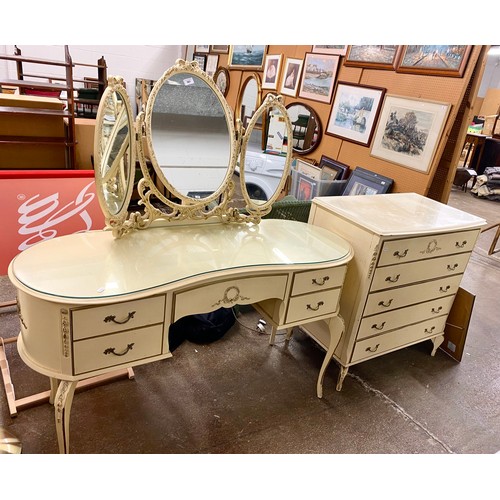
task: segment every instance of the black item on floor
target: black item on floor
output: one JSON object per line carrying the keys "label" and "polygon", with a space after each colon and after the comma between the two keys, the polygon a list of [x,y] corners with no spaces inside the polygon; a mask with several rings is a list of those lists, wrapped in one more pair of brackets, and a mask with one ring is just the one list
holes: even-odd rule
{"label": "black item on floor", "polygon": [[232,308],[221,308],[209,313],[191,315],[181,318],[172,324],[169,329],[169,347],[171,352],[175,349],[185,340],[199,344],[204,344],[213,342],[222,338],[227,331],[233,326],[236,320]]}

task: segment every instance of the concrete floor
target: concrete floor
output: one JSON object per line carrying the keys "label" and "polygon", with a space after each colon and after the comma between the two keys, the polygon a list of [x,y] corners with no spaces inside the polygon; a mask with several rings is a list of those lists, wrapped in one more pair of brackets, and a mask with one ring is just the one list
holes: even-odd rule
{"label": "concrete floor", "polygon": [[[463,359],[460,364],[440,350],[431,358],[431,342],[425,342],[351,367],[341,392],[334,390],[339,367],[333,362],[325,375],[323,400],[315,396],[316,379],[323,357],[323,351],[298,329],[288,344],[281,335],[274,346],[268,346],[268,335],[259,333],[255,328],[259,317],[252,308],[243,309],[234,327],[218,342],[202,345],[185,341],[175,351],[172,359],[134,368],[135,379],[123,379],[77,393],[72,407],[70,451],[75,454],[496,454],[500,449],[500,310],[498,296],[500,277],[500,252],[488,257],[487,252],[494,230],[481,235],[462,282],[462,287],[477,295]],[[10,417],[4,391],[0,389],[0,425],[21,439],[24,454],[56,454],[57,448],[53,407],[45,404],[22,410],[15,419]],[[6,349],[17,399],[49,388],[47,379],[25,366],[18,356],[15,344],[6,344]],[[454,187],[449,204],[484,217],[490,222],[500,220],[500,203],[476,198]],[[12,307],[0,313],[1,337],[8,338],[18,334],[18,318]],[[0,280],[0,302],[15,299],[14,291],[5,275]]]}

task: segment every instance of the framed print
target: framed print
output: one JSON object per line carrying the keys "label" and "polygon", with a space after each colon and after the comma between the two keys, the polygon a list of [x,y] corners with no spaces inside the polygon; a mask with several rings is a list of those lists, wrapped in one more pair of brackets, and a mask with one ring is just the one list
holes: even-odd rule
{"label": "framed print", "polygon": [[278,55],[266,55],[264,69],[263,73],[262,88],[265,89],[277,89],[281,66],[282,54]]}
{"label": "framed print", "polygon": [[347,45],[313,45],[312,52],[315,53],[319,53],[335,55],[344,56],[347,51]]}
{"label": "framed print", "polygon": [[384,69],[393,70],[395,69],[400,52],[401,47],[398,45],[353,45],[349,47],[344,63],[345,66],[351,66],[367,68]]}
{"label": "framed print", "polygon": [[280,94],[296,97],[300,80],[300,76],[302,71],[303,60],[291,58],[287,58],[286,61],[282,80]]}
{"label": "framed print", "polygon": [[221,54],[228,54],[229,50],[229,45],[210,45],[210,52]]}
{"label": "framed print", "polygon": [[298,173],[297,176],[295,189],[293,195],[297,200],[301,201],[312,200],[317,194],[318,186],[318,182],[305,175]]}
{"label": "framed print", "polygon": [[213,77],[214,81],[216,85],[225,97],[228,93],[230,80],[229,71],[223,67],[219,67],[216,71]]}
{"label": "framed print", "polygon": [[381,88],[343,82],[339,82],[336,90],[333,104],[330,113],[326,134],[338,137],[361,145],[368,146],[371,140],[378,115],[386,89]]}
{"label": "framed print", "polygon": [[195,52],[200,53],[209,53],[210,47],[209,45],[195,45]]}
{"label": "framed print", "polygon": [[201,70],[205,71],[206,66],[207,56],[203,54],[194,54],[193,56],[193,60],[198,62],[199,66]]}
{"label": "framed print", "polygon": [[333,181],[334,180],[343,180],[347,178],[349,174],[350,167],[343,163],[339,162],[324,155],[322,155],[318,166],[320,168],[321,172],[320,176],[321,180]]}
{"label": "framed print", "polygon": [[321,170],[318,166],[298,158],[296,159],[295,168],[296,172],[306,176],[314,180],[321,180]]}
{"label": "framed print", "polygon": [[450,109],[450,105],[446,103],[413,99],[386,94],[372,146],[371,155],[424,173],[428,172],[435,153],[439,139]]}
{"label": "framed print", "polygon": [[313,53],[306,53],[304,61],[304,68],[299,93],[299,97],[305,98],[329,104],[331,100],[339,62],[339,56]]}
{"label": "framed print", "polygon": [[206,56],[206,68],[205,70],[208,75],[209,76],[213,78],[218,66],[219,55],[214,54],[210,54]]}
{"label": "framed print", "polygon": [[229,67],[235,69],[248,69],[261,70],[263,67],[264,60],[267,50],[267,45],[231,45],[229,52]]}
{"label": "framed print", "polygon": [[349,178],[349,179],[342,194],[343,196],[366,195],[372,195],[388,193],[391,189],[393,184],[393,179],[381,175],[361,167],[356,167]]}
{"label": "framed print", "polygon": [[438,76],[462,77],[471,51],[472,46],[468,45],[409,45],[403,47],[401,58],[396,70],[397,72],[406,73],[411,73]]}

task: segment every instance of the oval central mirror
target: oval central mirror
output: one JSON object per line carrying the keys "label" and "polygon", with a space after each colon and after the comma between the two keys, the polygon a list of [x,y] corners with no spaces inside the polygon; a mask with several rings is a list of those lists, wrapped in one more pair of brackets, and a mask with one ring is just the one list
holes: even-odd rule
{"label": "oval central mirror", "polygon": [[133,168],[135,165],[134,150],[131,131],[133,127],[130,103],[126,90],[122,84],[123,80],[119,78],[109,78],[108,86],[102,96],[96,120],[95,145],[94,149],[96,189],[101,207],[106,217],[116,220],[126,216],[133,186],[131,180]]}
{"label": "oval central mirror", "polygon": [[309,106],[303,103],[291,103],[286,106],[288,112],[292,123],[293,138],[292,145],[293,151],[297,154],[302,155],[309,154],[317,148],[322,138],[322,128],[320,120],[315,111]]}
{"label": "oval central mirror", "polygon": [[183,200],[195,200],[218,196],[226,184],[233,151],[229,122],[232,119],[215,90],[215,84],[209,84],[208,78],[201,73],[175,71],[170,74],[166,73],[153,89],[148,102],[146,127],[151,138],[151,154],[156,173],[160,179],[174,195]]}

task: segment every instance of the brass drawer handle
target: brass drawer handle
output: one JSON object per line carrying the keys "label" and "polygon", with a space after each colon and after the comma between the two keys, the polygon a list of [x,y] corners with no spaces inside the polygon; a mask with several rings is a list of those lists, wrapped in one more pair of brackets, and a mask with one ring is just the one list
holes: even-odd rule
{"label": "brass drawer handle", "polygon": [[406,250],[402,253],[401,253],[398,251],[394,252],[393,256],[399,258],[403,258],[407,256],[409,250],[408,249],[404,249]]}
{"label": "brass drawer handle", "polygon": [[371,352],[373,353],[377,351],[380,345],[381,344],[377,344],[374,348],[370,347],[367,347],[365,351]]}
{"label": "brass drawer handle", "polygon": [[112,354],[116,356],[123,356],[133,349],[134,343],[129,343],[131,344],[128,344],[126,349],[121,353],[119,353],[115,352],[115,348],[108,348],[104,350],[103,354],[108,355],[108,354]]}
{"label": "brass drawer handle", "polygon": [[440,287],[439,290],[440,292],[444,292],[443,293],[448,291],[449,289],[450,291],[451,286],[449,285],[445,287]]}
{"label": "brass drawer handle", "polygon": [[458,263],[455,263],[453,266],[447,265],[447,269],[450,271],[454,271],[459,265]]}
{"label": "brass drawer handle", "polygon": [[387,322],[383,322],[380,326],[376,324],[374,324],[370,327],[373,329],[379,330],[379,331],[383,329],[386,323]]}
{"label": "brass drawer handle", "polygon": [[434,332],[432,331],[434,331],[436,327],[434,326],[430,329],[425,328],[424,332],[427,334],[430,334]]}
{"label": "brass drawer handle", "polygon": [[439,313],[443,308],[444,307],[440,306],[437,309],[433,308],[432,308],[431,312],[435,314]]}
{"label": "brass drawer handle", "polygon": [[464,240],[461,244],[458,242],[455,243],[456,248],[464,248],[466,246],[467,242],[467,240]]}
{"label": "brass drawer handle", "polygon": [[322,286],[329,280],[329,276],[325,276],[319,281],[314,278],[312,280],[312,284],[319,285],[317,286]]}
{"label": "brass drawer handle", "polygon": [[400,274],[396,275],[398,276],[392,277],[390,276],[386,277],[385,281],[388,282],[395,283],[399,280],[400,276]]}
{"label": "brass drawer handle", "polygon": [[378,304],[378,306],[385,307],[390,307],[391,303],[392,305],[393,299],[390,299],[390,300],[386,302],[382,301],[381,300]]}
{"label": "brass drawer handle", "polygon": [[136,312],[137,311],[131,311],[133,312],[129,312],[127,317],[125,320],[121,321],[116,320],[116,316],[114,315],[107,316],[104,320],[104,322],[113,322],[121,325],[126,323],[131,319],[133,318]]}
{"label": "brass drawer handle", "polygon": [[306,305],[307,310],[318,311],[320,307],[324,305],[324,303],[323,301],[319,301],[315,307],[314,307],[309,304]]}

